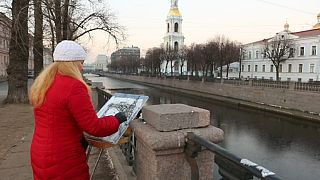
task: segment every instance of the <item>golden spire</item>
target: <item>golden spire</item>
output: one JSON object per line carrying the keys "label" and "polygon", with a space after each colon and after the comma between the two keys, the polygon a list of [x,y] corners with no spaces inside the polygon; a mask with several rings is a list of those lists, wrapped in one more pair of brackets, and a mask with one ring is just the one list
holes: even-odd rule
{"label": "golden spire", "polygon": [[179,16],[177,17],[181,16],[181,15],[178,9],[178,0],[171,0],[171,8],[168,14],[168,16]]}

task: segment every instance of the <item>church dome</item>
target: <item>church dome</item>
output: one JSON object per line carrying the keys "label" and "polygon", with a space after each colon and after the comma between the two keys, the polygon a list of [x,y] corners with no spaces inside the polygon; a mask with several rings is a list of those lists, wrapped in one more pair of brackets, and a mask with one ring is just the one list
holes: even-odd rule
{"label": "church dome", "polygon": [[289,31],[289,24],[286,22],[284,26],[285,31]]}
{"label": "church dome", "polygon": [[320,29],[320,23],[317,23],[317,24],[313,26],[313,29]]}
{"label": "church dome", "polygon": [[320,12],[317,16],[317,25],[316,23],[313,27],[313,29],[320,29]]}
{"label": "church dome", "polygon": [[168,14],[168,16],[176,16],[180,17],[181,15],[178,9],[179,8],[174,7],[176,8],[171,8]]}

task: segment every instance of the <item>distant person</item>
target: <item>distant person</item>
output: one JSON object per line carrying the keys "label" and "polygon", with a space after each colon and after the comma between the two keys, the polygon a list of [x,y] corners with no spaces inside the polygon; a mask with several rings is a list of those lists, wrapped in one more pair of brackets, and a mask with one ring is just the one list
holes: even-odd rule
{"label": "distant person", "polygon": [[91,91],[82,78],[81,74],[86,54],[84,50],[80,45],[73,41],[65,40],[56,45],[53,55],[54,62],[42,71],[35,80],[31,88],[29,96],[30,102],[34,108],[35,126],[31,147],[31,161],[34,180],[42,179],[71,180],[75,179],[80,180],[89,180],[89,169],[86,160],[85,148],[82,147],[83,138],[83,131],[98,137],[107,136],[117,132],[119,125],[126,120],[124,113],[119,113],[114,116],[109,116],[98,118],[91,102],[90,95]]}

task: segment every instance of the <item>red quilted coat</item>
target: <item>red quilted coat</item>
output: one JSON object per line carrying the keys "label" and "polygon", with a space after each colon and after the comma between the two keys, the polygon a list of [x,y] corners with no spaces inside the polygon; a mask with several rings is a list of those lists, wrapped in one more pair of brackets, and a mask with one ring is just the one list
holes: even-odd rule
{"label": "red quilted coat", "polygon": [[49,179],[52,180],[89,180],[89,173],[85,151],[80,142],[84,131],[95,136],[105,136],[113,134],[118,130],[119,122],[114,116],[99,118],[96,115],[86,88],[83,83],[70,77],[57,74],[53,83],[46,94],[45,100],[42,106],[34,109],[35,119],[35,128],[31,148],[31,161],[34,179],[39,180]]}

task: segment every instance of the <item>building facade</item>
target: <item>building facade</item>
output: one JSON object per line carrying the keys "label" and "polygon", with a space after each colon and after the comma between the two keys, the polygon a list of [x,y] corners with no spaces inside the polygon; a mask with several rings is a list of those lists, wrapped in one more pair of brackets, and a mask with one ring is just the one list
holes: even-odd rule
{"label": "building facade", "polygon": [[11,24],[11,20],[2,13],[0,13],[0,77],[6,77],[7,75],[7,71],[6,71],[9,64],[9,45],[11,33],[10,28]]}
{"label": "building facade", "polygon": [[132,59],[138,61],[140,58],[140,48],[132,46],[130,47],[124,47],[120,49],[117,50],[111,54],[111,62],[114,62],[121,59]]}
{"label": "building facade", "polygon": [[[0,11],[0,76],[5,77],[7,77],[7,68],[9,64],[9,48],[11,33],[11,20],[2,13]],[[29,49],[28,68],[28,74],[33,74],[34,65],[33,46],[33,36],[29,35]]]}
{"label": "building facade", "polygon": [[107,71],[108,57],[106,55],[100,54],[98,56],[97,54],[96,60],[93,65],[94,65],[94,69],[98,71]]}
{"label": "building facade", "polygon": [[[285,23],[283,32],[279,32],[276,36],[288,36],[292,39],[293,43],[292,51],[292,56],[288,59],[279,65],[279,76],[281,81],[298,81],[305,82],[316,81],[320,81],[320,12],[317,17],[317,24],[314,25],[312,29],[303,31],[295,32],[291,32],[289,29],[289,24]],[[265,43],[268,39],[263,40],[247,44],[245,44],[243,48],[245,53],[244,58],[241,63],[241,77],[248,79],[263,79],[276,80],[276,72],[275,67],[271,60],[265,57],[264,53]],[[237,73],[234,73],[233,76],[238,77]]]}
{"label": "building facade", "polygon": [[[180,50],[183,49],[184,45],[184,36],[182,32],[182,16],[178,8],[178,0],[171,0],[171,5],[166,21],[166,33],[163,39],[164,39],[164,47],[166,51],[171,50],[180,53]],[[173,69],[173,74],[178,75],[181,71],[180,69],[182,62],[178,57],[173,63],[174,68]],[[167,66],[167,70],[166,67],[166,62],[161,63],[161,72],[164,73],[171,74],[171,65]],[[187,73],[187,61],[183,62],[182,72]]]}
{"label": "building facade", "polygon": [[111,68],[107,70],[109,70],[113,72],[126,73],[130,73],[134,74],[138,73],[138,68],[140,65],[140,48],[132,46],[130,47],[124,47],[120,49],[119,49],[111,54]]}

